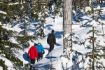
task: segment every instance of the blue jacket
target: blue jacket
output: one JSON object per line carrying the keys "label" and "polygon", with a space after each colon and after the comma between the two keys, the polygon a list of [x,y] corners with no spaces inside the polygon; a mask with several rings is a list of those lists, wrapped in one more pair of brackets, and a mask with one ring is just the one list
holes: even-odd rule
{"label": "blue jacket", "polygon": [[37,44],[36,46],[38,53],[44,53],[44,49],[42,45],[41,44]]}

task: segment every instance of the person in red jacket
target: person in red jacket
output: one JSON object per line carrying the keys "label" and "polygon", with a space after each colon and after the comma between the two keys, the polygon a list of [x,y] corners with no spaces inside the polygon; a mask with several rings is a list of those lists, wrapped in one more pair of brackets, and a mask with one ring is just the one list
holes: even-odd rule
{"label": "person in red jacket", "polygon": [[35,62],[36,59],[37,61],[38,56],[38,52],[36,47],[34,46],[33,46],[29,49],[28,54],[29,56],[32,64],[36,63]]}

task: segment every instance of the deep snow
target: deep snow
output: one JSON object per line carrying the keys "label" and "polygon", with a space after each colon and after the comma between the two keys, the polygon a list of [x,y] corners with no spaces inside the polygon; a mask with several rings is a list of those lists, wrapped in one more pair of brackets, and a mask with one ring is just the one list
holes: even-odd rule
{"label": "deep snow", "polygon": [[[91,52],[92,51],[92,44],[88,41],[90,40],[86,38],[88,38],[93,35],[91,34],[93,33],[88,33],[91,29],[92,31],[92,26],[94,26],[96,30],[98,30],[101,32],[98,34],[104,34],[105,31],[103,30],[102,30],[102,26],[94,20],[92,19],[90,15],[83,14],[82,16],[81,14],[81,21],[79,22],[74,21],[76,20],[73,20],[73,24],[74,24],[72,27],[74,35],[73,36],[73,50],[70,55],[70,60],[68,60],[63,53],[63,18],[58,16],[54,17],[56,18],[54,19],[50,17],[46,18],[46,22],[45,22],[46,24],[44,26],[44,32],[46,36],[46,37],[42,39],[38,38],[38,40],[29,41],[30,45],[29,48],[27,48],[23,50],[18,49],[17,51],[17,49],[13,49],[13,52],[17,58],[18,57],[22,62],[23,60],[24,65],[29,63],[27,62],[29,61],[24,60],[23,55],[26,51],[27,53],[29,49],[36,41],[36,43],[40,42],[44,47],[46,49],[44,49],[45,51],[44,58],[38,62],[36,62],[35,67],[39,68],[37,69],[40,70],[50,70],[51,67],[55,68],[55,70],[65,70],[63,69],[72,70],[84,70],[84,68],[88,70],[89,66],[89,59],[91,58],[87,57],[86,58],[86,54]],[[49,45],[47,43],[47,37],[48,33],[50,33],[53,28],[55,31],[55,32],[57,43],[54,48],[54,50],[50,53],[49,57],[53,57],[51,58],[46,58],[47,52],[48,54]],[[13,63],[4,57],[4,56],[0,55],[0,59],[4,60],[6,65],[7,65],[8,69],[9,70],[16,70],[13,67]],[[17,33],[21,31],[22,31],[22,29],[18,27],[20,26],[18,25],[17,25],[13,27],[12,27],[9,25],[4,25],[3,28],[5,28],[9,30],[17,31]],[[96,38],[97,36],[97,40],[95,44],[95,46],[97,42],[98,44],[99,45],[103,45],[104,47],[105,43],[105,36],[99,36],[95,35]],[[105,65],[104,60],[105,62],[105,59],[103,58],[99,59],[98,61],[103,63],[103,65]],[[17,43],[15,39],[15,38],[12,37],[10,40],[15,43]],[[104,17],[105,13],[105,7],[102,8],[103,10],[102,14]],[[74,17],[77,21],[79,14],[78,17],[75,12],[75,16],[74,14],[73,19]],[[100,22],[105,23],[105,21],[101,19],[99,19]],[[30,31],[28,34],[31,35],[34,33]],[[101,52],[97,52],[100,54],[104,53],[103,51],[99,51]],[[0,13],[2,13],[7,14],[4,12],[0,11]],[[3,70],[1,66],[0,65],[0,70]],[[36,24],[36,21],[35,23],[33,22],[32,24]],[[91,48],[87,48],[89,45]],[[33,27],[33,25],[29,25],[32,27]],[[76,42],[74,44],[74,41],[78,41]],[[104,29],[105,27],[105,26],[103,26]],[[104,18],[103,16],[102,18]],[[1,22],[0,24],[1,26]]]}

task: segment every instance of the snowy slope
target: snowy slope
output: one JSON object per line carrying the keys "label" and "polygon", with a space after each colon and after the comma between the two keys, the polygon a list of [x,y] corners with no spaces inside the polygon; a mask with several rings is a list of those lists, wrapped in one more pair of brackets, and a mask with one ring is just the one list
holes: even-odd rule
{"label": "snowy slope", "polygon": [[[46,35],[46,38],[42,40],[40,39],[37,41],[43,44],[45,48],[49,48],[49,45],[47,43],[47,39],[46,41],[48,33],[50,33],[52,29],[55,30],[56,39],[57,43],[57,45],[55,45],[54,50],[50,53],[49,57],[55,57],[51,59],[45,58],[44,58],[38,62],[36,65],[36,66],[40,67],[39,70],[49,70],[50,68],[50,66],[52,66],[57,70],[62,70],[60,69],[61,67],[61,61],[59,60],[61,55],[62,55],[63,47],[63,28],[61,27],[63,27],[62,23],[63,25],[62,21],[62,17],[57,16],[56,15],[55,20],[51,18],[47,18],[46,21],[46,23],[44,31]],[[48,52],[48,49],[45,49],[45,52],[44,57],[45,57]],[[51,62],[52,59],[52,64]]]}
{"label": "snowy slope", "polygon": [[[47,43],[47,39],[46,41],[48,33],[50,33],[50,32],[53,28],[55,31],[56,38],[57,42],[57,46],[56,44],[54,49],[50,54],[50,56],[53,56],[52,60],[51,58],[43,58],[43,59],[38,62],[37,61],[35,67],[39,68],[37,69],[40,70],[48,70],[52,67],[51,66],[57,70],[67,69],[72,70],[77,70],[77,69],[79,70],[85,68],[89,67],[88,66],[88,62],[90,61],[87,61],[91,58],[86,58],[85,55],[86,53],[91,52],[91,49],[87,49],[86,46],[86,45],[91,44],[85,39],[92,35],[92,33],[88,34],[86,33],[93,28],[89,27],[90,28],[83,27],[82,28],[80,24],[78,25],[73,25],[73,33],[74,31],[73,41],[77,41],[78,42],[77,44],[73,43],[73,50],[75,50],[71,53],[70,60],[66,59],[68,58],[62,57],[63,55],[63,21],[62,19],[64,18],[56,16],[55,20],[49,17],[50,18],[46,18],[46,24],[43,26],[45,27],[44,30],[46,37],[42,39],[38,38],[39,39],[32,42],[33,41],[29,41],[30,45],[31,44],[29,48],[22,50],[13,50],[16,52],[14,52],[16,56],[17,57],[21,60],[22,60],[24,64],[28,64],[28,62],[24,60],[23,55],[25,52],[29,52],[28,51],[32,44],[33,45],[36,41],[36,43],[41,42],[45,49],[45,52],[44,57],[47,55],[49,46]],[[78,45],[82,42],[83,42],[86,41],[86,43],[81,45]],[[85,24],[85,20],[81,22],[84,24]],[[85,62],[81,61],[84,59],[85,59]],[[84,19],[86,18],[88,17],[84,17]],[[100,26],[99,31],[101,28]],[[101,41],[100,43],[102,43]],[[76,61],[73,61],[74,60]]]}
{"label": "snowy slope", "polygon": [[[37,40],[29,41],[30,46],[29,47],[24,49],[24,50],[17,49],[13,49],[13,52],[15,55],[17,57],[22,61],[24,65],[29,63],[28,61],[24,60],[23,55],[26,51],[27,53],[29,49],[33,44],[34,46],[34,43],[40,43],[44,46],[45,50],[44,58],[38,62],[36,62],[35,67],[39,69],[37,70],[51,70],[49,69],[54,68],[56,70],[65,70],[63,69],[72,70],[84,70],[84,68],[88,70],[89,66],[89,59],[91,59],[91,58],[86,56],[86,54],[90,53],[92,50],[92,45],[89,41],[91,40],[87,39],[91,37],[89,36],[92,36],[92,32],[88,33],[91,29],[92,31],[92,26],[94,26],[97,31],[98,29],[99,33],[100,34],[104,34],[105,31],[103,30],[102,30],[102,26],[97,24],[99,24],[99,23],[92,19],[90,15],[83,14],[81,17],[81,18],[80,22],[75,22],[77,21],[73,20],[73,24],[74,24],[72,27],[74,35],[73,36],[73,46],[72,48],[73,50],[70,55],[70,60],[64,56],[63,51],[63,18],[58,16],[54,17],[56,18],[54,19],[50,17],[46,18],[46,22],[45,22],[46,24],[44,26],[44,32],[46,36],[46,37],[42,39],[38,38]],[[55,30],[56,39],[57,43],[57,45],[55,45],[54,49],[49,55],[49,57],[53,57],[51,58],[46,58],[46,56],[48,53],[49,45],[47,43],[47,37],[49,33],[50,33],[52,29]],[[4,62],[5,61],[6,66],[8,66],[8,70],[14,70],[13,65],[13,63],[7,59],[0,55],[0,60],[1,58]],[[104,37],[96,35],[95,36],[97,40],[96,43],[95,42],[95,46],[97,42],[98,45],[100,45],[104,46],[105,44],[105,35]],[[17,25],[12,28],[10,25],[4,25],[3,28],[5,28],[9,30],[17,31],[18,34],[19,32],[23,30],[22,29],[18,27],[21,25]],[[98,61],[103,63],[103,67],[105,65],[104,60],[105,62],[105,59],[103,58],[99,59]],[[17,43],[17,41],[13,37],[9,40],[15,43]],[[33,32],[31,31],[29,31],[28,35],[33,35]],[[105,23],[105,20],[99,19],[100,22]],[[105,13],[105,7],[103,7],[103,16]],[[101,54],[105,53],[102,51],[97,52],[100,54]],[[76,15],[72,18],[76,18],[76,20],[78,16]],[[30,28],[34,28],[34,26],[32,25],[30,25]],[[1,66],[0,65],[0,70],[3,70]],[[1,12],[5,14],[7,13],[0,11],[1,14]],[[35,23],[31,23],[33,24],[37,24],[36,21]],[[86,48],[89,46],[91,48]],[[105,26],[103,26],[104,29],[105,27]],[[101,48],[103,47],[98,47]]]}

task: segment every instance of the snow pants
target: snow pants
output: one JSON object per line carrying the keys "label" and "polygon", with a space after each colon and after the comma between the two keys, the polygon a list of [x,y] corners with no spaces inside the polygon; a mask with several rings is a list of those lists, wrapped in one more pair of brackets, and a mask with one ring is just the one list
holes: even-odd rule
{"label": "snow pants", "polygon": [[38,61],[43,58],[43,53],[39,52],[38,54],[38,58],[37,61]]}
{"label": "snow pants", "polygon": [[34,64],[35,62],[35,60],[31,59],[31,64]]}
{"label": "snow pants", "polygon": [[50,48],[49,49],[49,54],[54,48],[54,44],[49,44]]}
{"label": "snow pants", "polygon": [[35,61],[34,59],[31,59],[30,70],[33,70],[33,66],[31,65],[34,65]]}

